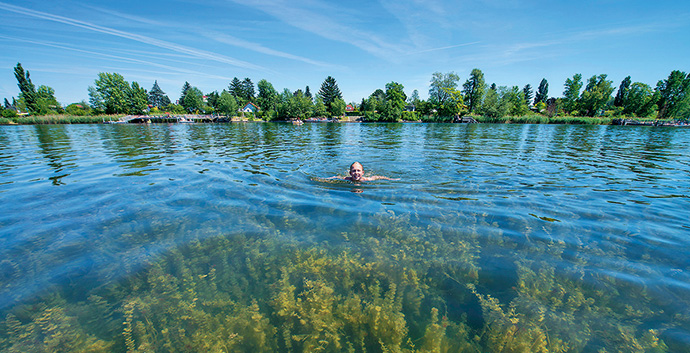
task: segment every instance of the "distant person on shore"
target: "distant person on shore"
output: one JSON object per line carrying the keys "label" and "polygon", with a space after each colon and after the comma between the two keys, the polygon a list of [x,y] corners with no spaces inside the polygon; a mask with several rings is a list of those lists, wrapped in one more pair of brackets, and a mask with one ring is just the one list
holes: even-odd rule
{"label": "distant person on shore", "polygon": [[335,176],[325,179],[340,179],[355,182],[367,181],[382,180],[398,180],[400,179],[395,179],[383,176],[373,175],[375,176],[364,176],[364,173],[362,164],[358,162],[355,162],[351,164],[349,171],[349,176],[344,177],[340,176]]}

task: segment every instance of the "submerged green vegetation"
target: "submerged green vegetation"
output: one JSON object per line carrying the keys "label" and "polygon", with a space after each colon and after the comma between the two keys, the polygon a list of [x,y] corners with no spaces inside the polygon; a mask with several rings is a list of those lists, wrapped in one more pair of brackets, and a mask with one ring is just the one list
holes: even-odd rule
{"label": "submerged green vegetation", "polygon": [[[690,326],[690,312],[667,312],[648,294],[649,288],[591,271],[586,257],[573,260],[562,241],[529,240],[535,252],[559,258],[569,257],[569,261],[540,261],[538,256],[525,257],[517,250],[511,258],[490,259],[511,264],[515,271],[498,286],[484,276],[480,263],[493,255],[481,251],[487,244],[512,249],[521,246],[497,228],[494,234],[480,236],[472,225],[462,229],[440,226],[451,223],[453,214],[441,215],[438,225],[411,226],[410,216],[384,212],[375,217],[376,224],[358,226],[331,239],[297,241],[285,236],[267,219],[257,220],[265,227],[258,235],[204,235],[188,240],[119,280],[81,292],[68,287],[48,289],[42,297],[10,309],[0,323],[0,351],[8,352],[390,352],[677,352],[662,339],[664,330]],[[607,239],[600,244],[578,244],[583,252],[598,251],[610,259],[625,259],[625,252]],[[22,270],[5,259],[2,268],[15,269],[0,278],[0,288]],[[661,317],[670,325],[661,329],[643,325]],[[492,227],[485,215],[476,214],[476,226]],[[654,273],[651,259],[648,266],[640,265],[637,272]],[[665,298],[680,302],[678,307],[690,307],[688,298]],[[146,244],[146,240],[129,234],[131,241]],[[285,219],[285,226],[290,229],[291,219]],[[530,239],[529,228],[523,236]]]}

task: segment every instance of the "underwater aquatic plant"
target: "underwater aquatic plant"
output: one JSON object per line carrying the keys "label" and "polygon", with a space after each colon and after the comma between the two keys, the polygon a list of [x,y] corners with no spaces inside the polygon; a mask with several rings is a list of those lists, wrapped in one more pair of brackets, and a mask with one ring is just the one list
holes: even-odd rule
{"label": "underwater aquatic plant", "polygon": [[[515,288],[505,304],[487,290],[478,264],[482,255],[475,231],[462,232],[430,224],[427,228],[409,226],[412,213],[401,216],[383,212],[376,227],[363,225],[343,235],[340,241],[301,244],[277,236],[220,236],[199,238],[169,251],[147,268],[118,283],[89,290],[84,300],[68,301],[55,294],[14,309],[0,324],[0,351],[48,351],[94,352],[103,351],[142,352],[148,351],[357,352],[577,352],[595,349],[602,351],[669,351],[658,330],[642,328],[641,323],[660,314],[643,291],[622,293],[616,289],[625,285],[591,286],[580,278],[594,275],[586,269],[586,262],[557,272],[553,263],[515,256]],[[563,251],[564,243],[532,241],[544,251],[556,254]],[[489,240],[509,247],[511,240],[497,231]],[[474,302],[481,308],[481,318],[469,318]],[[677,319],[680,324],[686,319],[681,315]]]}

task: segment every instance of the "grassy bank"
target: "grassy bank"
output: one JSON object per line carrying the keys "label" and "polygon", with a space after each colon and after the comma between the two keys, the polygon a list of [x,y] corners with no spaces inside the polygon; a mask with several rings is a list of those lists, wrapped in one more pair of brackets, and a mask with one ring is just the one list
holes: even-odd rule
{"label": "grassy bank", "polygon": [[103,121],[116,120],[123,115],[107,115],[85,116],[63,115],[47,115],[45,116],[26,116],[10,118],[4,118],[0,117],[0,124],[5,125],[12,125],[16,124],[25,125],[50,124],[85,124],[102,123]]}
{"label": "grassy bank", "polygon": [[495,118],[484,116],[473,116],[479,123],[505,123],[528,124],[570,124],[593,125],[610,125],[613,119],[606,117],[587,117],[565,116],[560,116],[550,117],[542,115],[533,114],[518,117],[510,116]]}

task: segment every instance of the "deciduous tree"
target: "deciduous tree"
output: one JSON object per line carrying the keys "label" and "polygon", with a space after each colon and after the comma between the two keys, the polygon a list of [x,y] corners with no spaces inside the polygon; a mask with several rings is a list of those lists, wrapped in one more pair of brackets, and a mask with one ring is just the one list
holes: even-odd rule
{"label": "deciduous tree", "polygon": [[27,110],[31,113],[38,113],[40,110],[39,101],[38,103],[39,98],[35,87],[31,80],[29,71],[25,71],[22,66],[21,63],[17,63],[14,69],[14,73],[18,83],[18,86],[20,90],[19,99],[24,100]]}
{"label": "deciduous tree", "polygon": [[38,114],[46,114],[52,112],[59,113],[63,112],[62,107],[55,97],[55,92],[53,88],[44,85],[40,85],[36,91],[37,99],[36,105],[39,107]]}
{"label": "deciduous tree", "polygon": [[382,112],[382,114],[387,121],[396,121],[402,117],[402,113],[405,106],[405,102],[407,98],[404,92],[404,86],[396,82],[391,82],[386,84],[385,99],[386,103],[385,108]]}
{"label": "deciduous tree", "polygon": [[633,115],[639,117],[647,117],[654,113],[657,108],[656,104],[659,98],[659,97],[649,85],[635,81],[627,90],[622,103],[623,113],[627,115]]}
{"label": "deciduous tree", "polygon": [[498,89],[492,87],[487,91],[480,110],[481,114],[493,118],[498,118],[502,117],[507,114],[507,110],[505,106],[502,102]]}
{"label": "deciduous tree", "polygon": [[89,93],[91,102],[94,108],[101,110],[108,114],[118,114],[125,113],[129,110],[128,97],[128,93],[130,89],[129,84],[125,81],[123,76],[117,73],[99,73],[98,77],[95,81],[95,88],[89,87]]}
{"label": "deciduous tree", "polygon": [[614,99],[613,105],[617,107],[622,107],[626,99],[626,96],[630,87],[631,83],[631,76],[627,76],[621,83]]}
{"label": "deciduous tree", "polygon": [[220,95],[218,101],[217,106],[218,104],[217,110],[221,113],[227,116],[232,116],[238,111],[239,107],[235,98],[235,97],[226,90],[223,90]]}
{"label": "deciduous tree", "polygon": [[588,116],[596,116],[604,109],[606,105],[611,99],[611,95],[614,89],[610,80],[606,80],[607,76],[605,73],[598,76],[593,76],[589,79],[584,91],[581,94],[579,107],[580,111]]}
{"label": "deciduous tree", "polygon": [[312,114],[312,116],[317,117],[325,117],[327,113],[327,110],[322,98],[317,96],[316,100]]}
{"label": "deciduous tree", "polygon": [[437,113],[441,120],[445,120],[450,121],[456,117],[464,114],[468,111],[467,107],[464,103],[464,98],[462,92],[456,89],[452,89],[446,88],[445,93],[447,97],[443,103],[438,107]]}
{"label": "deciduous tree", "polygon": [[582,75],[578,73],[574,75],[572,79],[570,78],[566,79],[564,86],[565,88],[563,93],[564,97],[563,102],[563,108],[567,114],[571,114],[574,111],[578,109],[578,104],[580,96],[580,90],[583,84],[582,81]]}
{"label": "deciduous tree", "polygon": [[429,100],[436,105],[440,105],[450,98],[450,92],[457,89],[460,78],[457,74],[453,72],[446,73],[434,72],[430,81]]}
{"label": "deciduous tree", "polygon": [[676,117],[684,117],[683,114],[687,114],[690,107],[690,75],[678,70],[674,70],[670,74],[668,78],[657,83],[656,91],[659,96],[659,118],[664,119]]}
{"label": "deciduous tree", "polygon": [[524,92],[517,86],[513,86],[509,89],[506,89],[502,97],[501,97],[507,107],[508,113],[512,116],[522,116],[526,114],[529,110],[524,97]]}
{"label": "deciduous tree", "polygon": [[484,79],[484,73],[479,69],[474,68],[472,71],[469,78],[463,85],[464,102],[467,106],[470,113],[471,113],[476,109],[480,107],[485,92],[486,86]]}
{"label": "deciduous tree", "polygon": [[337,98],[333,100],[328,108],[329,112],[330,112],[331,116],[341,116],[345,115],[346,103],[343,99],[339,98]]}
{"label": "deciduous tree", "polygon": [[146,90],[142,87],[136,82],[132,82],[130,89],[127,91],[128,111],[129,114],[142,114],[146,109],[148,105],[148,96]]}
{"label": "deciduous tree", "polygon": [[278,103],[278,93],[272,84],[266,80],[262,79],[257,83],[258,91],[257,102],[260,108],[265,111],[275,111]]}

